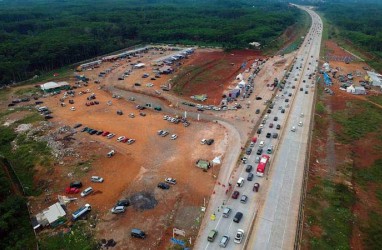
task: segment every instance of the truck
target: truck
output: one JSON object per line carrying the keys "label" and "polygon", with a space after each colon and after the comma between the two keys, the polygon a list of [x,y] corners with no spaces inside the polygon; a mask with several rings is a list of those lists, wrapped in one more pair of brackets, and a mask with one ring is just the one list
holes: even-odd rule
{"label": "truck", "polygon": [[91,205],[89,204],[85,204],[85,205],[74,212],[73,211],[72,218],[74,220],[76,220],[89,211],[91,211]]}
{"label": "truck", "polygon": [[256,174],[258,175],[256,176],[263,177],[264,173],[265,173],[266,169],[269,165],[270,161],[270,157],[267,155],[262,155],[262,156],[259,163],[258,164]]}

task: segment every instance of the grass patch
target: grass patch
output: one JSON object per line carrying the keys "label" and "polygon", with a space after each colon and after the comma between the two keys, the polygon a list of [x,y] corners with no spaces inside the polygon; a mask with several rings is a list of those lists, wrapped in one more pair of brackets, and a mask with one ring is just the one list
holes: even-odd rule
{"label": "grass patch", "polygon": [[326,109],[324,105],[321,101],[318,101],[316,104],[316,113],[321,115],[326,114]]}
{"label": "grass patch", "polygon": [[382,184],[382,159],[377,159],[371,167],[366,168],[358,169],[354,172],[354,176],[358,184],[365,186],[371,182],[378,183]]}
{"label": "grass patch", "polygon": [[8,99],[8,97],[11,92],[11,88],[3,88],[5,89],[0,89],[0,101],[4,101]]}
{"label": "grass patch", "polygon": [[97,249],[96,244],[93,233],[89,230],[89,226],[84,223],[75,223],[73,227],[71,227],[69,232],[65,233],[59,233],[55,235],[48,235],[42,238],[40,242],[41,246],[41,249],[50,250],[60,249],[65,250],[80,249],[84,250],[88,250]]}
{"label": "grass patch", "polygon": [[382,187],[380,187],[376,189],[376,197],[381,203],[382,205]]}
{"label": "grass patch", "polygon": [[363,227],[362,231],[364,231],[366,235],[366,238],[364,242],[365,249],[376,250],[377,250],[381,249],[382,235],[382,226],[381,228],[382,222],[382,214],[380,214],[372,210],[369,214],[368,222],[369,222],[367,226]]}
{"label": "grass patch", "polygon": [[381,95],[379,96],[366,96],[368,97],[366,98],[372,102],[376,103],[380,105],[382,105],[382,97]]}
{"label": "grass patch", "polygon": [[30,87],[26,88],[21,88],[15,91],[14,94],[14,95],[21,96],[31,96],[36,94],[40,94],[41,92],[41,90],[34,87]]}
{"label": "grass patch", "polygon": [[[34,169],[36,165],[46,166],[47,167],[51,165],[52,160],[50,150],[45,142],[40,142],[28,139],[25,134],[20,134],[19,136],[14,132],[12,128],[6,127],[0,127],[0,151],[3,156],[6,157],[13,167],[14,170],[25,190],[26,196],[33,195],[38,195],[41,191],[39,186],[35,185],[33,177],[35,171]],[[11,145],[11,141],[16,140],[17,147],[12,151]]]}
{"label": "grass patch", "polygon": [[333,119],[340,124],[343,128],[342,134],[336,134],[336,135],[340,141],[347,143],[363,138],[367,133],[381,131],[382,117],[382,111],[373,105],[362,101],[355,101],[347,102],[347,107],[348,105],[352,106],[344,110],[336,112],[332,114]]}
{"label": "grass patch", "polygon": [[319,236],[311,237],[310,242],[310,249],[350,249],[349,240],[351,236],[352,228],[351,224],[354,219],[351,210],[355,198],[354,194],[346,185],[337,183],[328,180],[324,180],[308,192],[307,199],[307,215],[309,226],[317,226],[322,229],[322,234]]}
{"label": "grass patch", "polygon": [[44,117],[39,114],[35,112],[31,114],[30,114],[22,119],[17,121],[16,124],[27,124],[36,122],[45,120],[42,118]]}

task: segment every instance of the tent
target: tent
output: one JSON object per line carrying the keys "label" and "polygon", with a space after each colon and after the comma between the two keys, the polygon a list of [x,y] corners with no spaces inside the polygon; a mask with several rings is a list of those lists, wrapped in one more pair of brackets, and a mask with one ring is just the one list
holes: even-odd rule
{"label": "tent", "polygon": [[245,81],[243,80],[239,82],[238,85],[239,88],[243,88],[245,85]]}
{"label": "tent", "polygon": [[221,159],[220,161],[221,156],[219,156],[215,157],[212,161],[212,162],[214,165],[218,165],[221,164]]}
{"label": "tent", "polygon": [[353,85],[349,85],[351,86],[347,87],[346,91],[348,92],[346,93],[350,93],[354,94],[355,93],[355,89]]}
{"label": "tent", "polygon": [[359,95],[365,95],[366,93],[366,91],[364,87],[362,86],[359,86],[355,87],[355,89],[354,94]]}
{"label": "tent", "polygon": [[243,75],[241,73],[236,76],[236,80],[238,80],[242,81],[243,79]]}

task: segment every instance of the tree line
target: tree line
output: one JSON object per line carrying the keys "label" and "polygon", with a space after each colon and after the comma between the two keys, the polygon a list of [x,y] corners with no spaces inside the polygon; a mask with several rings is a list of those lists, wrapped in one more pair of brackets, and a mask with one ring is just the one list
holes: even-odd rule
{"label": "tree line", "polygon": [[0,5],[0,85],[22,80],[73,63],[141,43],[172,43],[210,45],[221,46],[227,48],[246,48],[249,42],[257,41],[264,44],[276,38],[289,26],[295,23],[301,15],[299,10],[284,3],[279,3],[271,1],[227,0],[212,0],[208,1],[198,0],[126,0],[86,0],[74,1],[40,0],[4,0]]}

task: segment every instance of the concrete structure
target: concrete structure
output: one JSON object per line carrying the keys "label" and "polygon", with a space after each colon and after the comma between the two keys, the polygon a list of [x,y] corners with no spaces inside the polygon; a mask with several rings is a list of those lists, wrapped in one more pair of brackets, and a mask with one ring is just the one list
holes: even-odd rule
{"label": "concrete structure", "polygon": [[57,91],[64,90],[68,90],[70,87],[69,83],[65,82],[48,82],[44,84],[41,84],[40,86],[41,90],[45,91],[43,92],[51,93]]}

